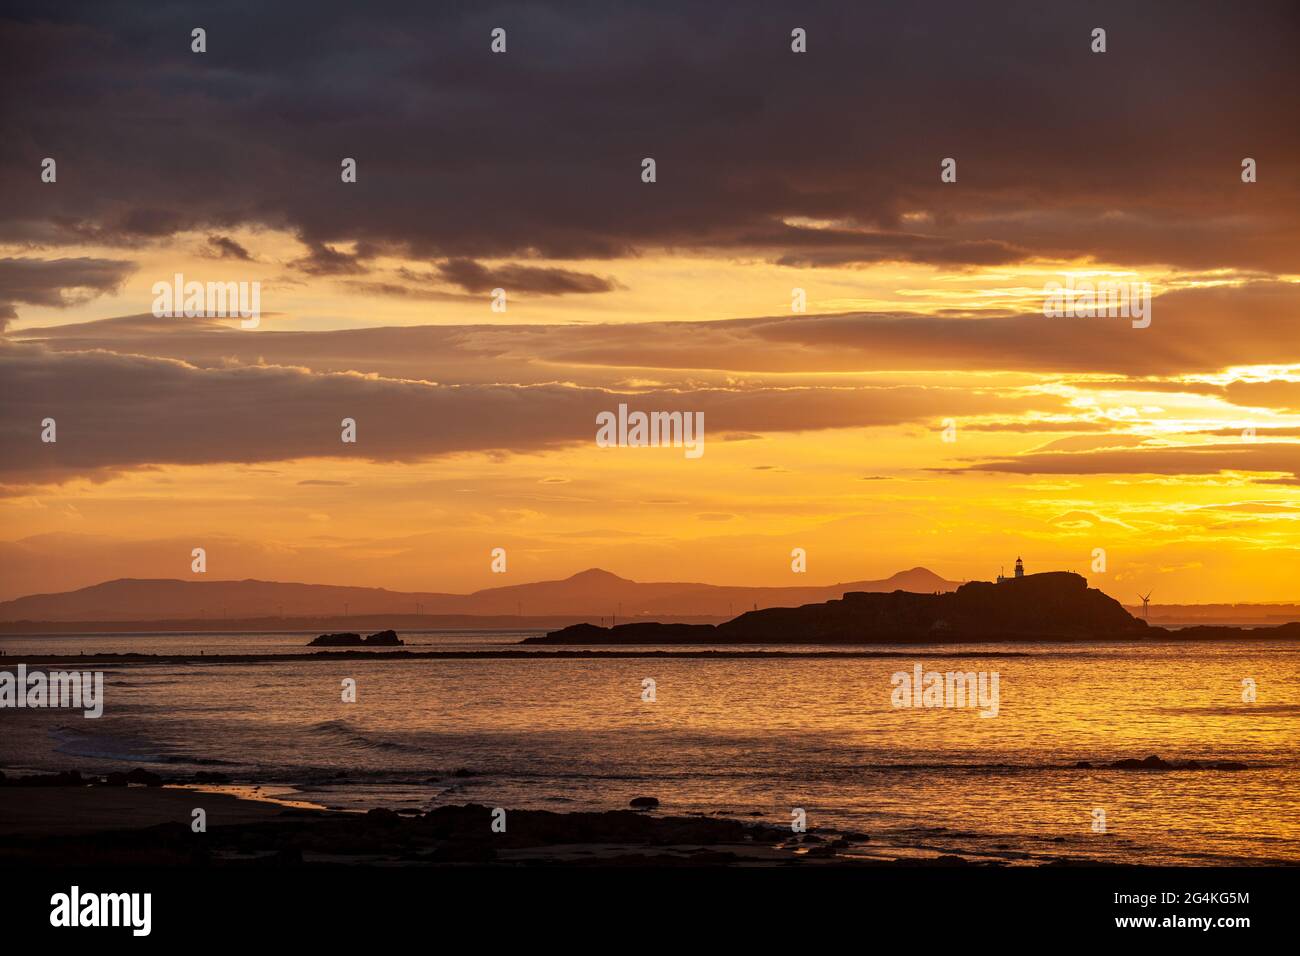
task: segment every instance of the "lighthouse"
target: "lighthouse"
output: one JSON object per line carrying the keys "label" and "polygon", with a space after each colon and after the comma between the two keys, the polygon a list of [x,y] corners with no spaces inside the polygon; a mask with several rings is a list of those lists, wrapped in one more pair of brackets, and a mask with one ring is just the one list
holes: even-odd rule
{"label": "lighthouse", "polygon": [[[1014,567],[1014,578],[1019,579],[1024,577],[1024,568],[1022,559],[1017,556]],[[997,583],[1000,584],[1010,579],[999,573],[996,579]]]}

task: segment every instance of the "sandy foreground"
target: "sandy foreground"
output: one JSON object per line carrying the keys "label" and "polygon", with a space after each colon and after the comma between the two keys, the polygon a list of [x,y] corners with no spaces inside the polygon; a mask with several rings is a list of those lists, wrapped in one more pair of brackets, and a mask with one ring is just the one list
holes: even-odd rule
{"label": "sandy foreground", "polygon": [[171,823],[191,824],[193,810],[199,806],[206,811],[209,826],[259,823],[274,821],[285,807],[264,801],[245,799],[229,794],[206,792],[184,787],[154,787],[132,786],[115,788],[69,787],[0,787],[0,837],[81,834],[120,829],[133,829]]}
{"label": "sandy foreground", "polygon": [[[147,865],[300,864],[491,864],[772,865],[832,862],[887,863],[897,852],[882,858],[864,833],[852,841],[841,836],[809,834],[796,839],[785,829],[721,819],[664,816],[627,810],[584,813],[510,811],[508,832],[494,832],[490,808],[474,805],[440,807],[423,814],[403,815],[385,809],[361,813],[322,810],[265,789],[224,787],[220,793],[201,785],[134,786],[0,786],[0,868],[35,863],[57,865],[133,863]],[[196,807],[206,812],[207,831],[195,833],[191,825]]]}

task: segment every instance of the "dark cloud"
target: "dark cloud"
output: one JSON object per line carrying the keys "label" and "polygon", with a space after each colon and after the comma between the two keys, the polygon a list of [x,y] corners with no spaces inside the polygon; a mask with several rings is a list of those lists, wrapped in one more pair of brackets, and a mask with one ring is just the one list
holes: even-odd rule
{"label": "dark cloud", "polygon": [[[1121,373],[1132,376],[1161,376],[1217,371],[1233,366],[1300,363],[1300,285],[1263,282],[1236,287],[1222,287],[1172,292],[1152,299],[1150,326],[1136,329],[1127,318],[1045,318],[1042,314],[973,319],[935,317],[846,315],[808,318],[801,321],[774,321],[751,328],[753,336],[770,342],[839,356],[835,368],[886,369],[991,369],[1049,372]],[[1174,391],[1209,392],[1214,388],[1192,383],[1170,387]]]}
{"label": "dark cloud", "polygon": [[413,285],[392,281],[348,279],[342,281],[341,285],[348,290],[366,295],[433,301],[465,301],[473,297],[462,292],[451,292],[425,285]]}
{"label": "dark cloud", "polygon": [[253,257],[245,247],[230,237],[218,235],[210,235],[207,240],[209,248],[217,258],[230,258],[245,261],[253,261]]}
{"label": "dark cloud", "polygon": [[[1300,412],[1300,381],[1274,380],[1272,381],[1236,381],[1227,385],[1224,390],[1225,396],[1235,404],[1250,407],[1268,407]],[[1278,362],[1285,362],[1290,360],[1278,358]]]}
{"label": "dark cloud", "polygon": [[288,263],[291,267],[305,274],[318,277],[325,276],[357,275],[366,273],[368,269],[362,260],[373,257],[373,253],[368,247],[360,247],[353,252],[337,249],[321,242],[310,243],[307,255]]}
{"label": "dark cloud", "polygon": [[[243,0],[167,5],[13,0],[0,40],[0,99],[8,147],[0,155],[0,236],[19,241],[80,240],[136,243],[180,229],[228,230],[242,223],[290,229],[314,249],[303,266],[315,274],[357,274],[359,265],[322,250],[353,240],[399,249],[417,260],[613,258],[652,248],[723,250],[796,264],[913,261],[953,267],[1002,263],[1029,256],[1093,256],[1109,261],[1281,271],[1295,269],[1300,151],[1297,8],[1291,0],[1260,0],[1226,26],[1223,5],[1208,2],[1096,3],[1083,16],[1073,5],[1032,2],[891,4],[705,5],[691,2],[384,4],[381,11],[336,0],[284,5]],[[1109,30],[1109,53],[1091,54],[1088,33],[1099,23]],[[789,31],[796,22],[808,30],[808,53],[790,53]],[[208,53],[191,53],[188,32],[199,22],[208,30]],[[1259,161],[1259,183],[1242,185],[1238,165],[1246,155]],[[58,184],[39,183],[39,163],[47,155],[59,161]],[[489,30],[507,27],[509,53],[489,53]],[[939,183],[939,161],[957,158],[958,183]],[[639,163],[648,155],[658,162],[658,182],[642,184]],[[341,158],[357,158],[358,182],[340,182]],[[829,222],[828,231],[788,227],[797,220]]]}
{"label": "dark cloud", "polygon": [[575,293],[598,293],[611,291],[619,287],[615,281],[590,274],[557,268],[546,268],[507,264],[490,269],[477,262],[467,259],[451,259],[437,266],[438,272],[443,279],[470,292],[488,292],[498,287],[503,288],[509,293],[518,292],[542,295],[559,295]]}
{"label": "dark cloud", "polygon": [[[951,370],[1027,372],[1056,375],[1078,388],[1213,394],[1245,406],[1297,407],[1295,383],[1217,385],[1143,378],[1219,372],[1227,367],[1300,363],[1300,285],[1267,282],[1169,293],[1153,300],[1151,326],[1137,330],[1124,318],[1045,318],[1041,314],[972,318],[860,313],[698,322],[580,325],[422,326],[276,334],[245,333],[202,320],[153,320],[139,317],[15,332],[13,336],[48,340],[52,348],[120,348],[129,335],[131,350],[209,366],[233,357],[249,365],[259,360],[323,371],[354,371],[455,383],[490,382],[542,383],[560,380],[606,385],[621,378],[653,377],[658,380],[720,380],[732,374],[773,375]],[[399,284],[393,288],[428,297],[464,294],[415,291]],[[1079,379],[1077,373],[1106,374],[1104,380]]]}
{"label": "dark cloud", "polygon": [[[450,453],[480,451],[531,452],[594,441],[596,415],[626,402],[632,410],[704,412],[707,442],[723,440],[729,435],[923,423],[958,410],[967,415],[1062,411],[1060,400],[935,387],[842,387],[649,389],[637,392],[554,384],[528,386],[487,384],[454,386],[349,373],[314,373],[302,368],[262,365],[197,368],[176,360],[98,352],[55,352],[37,345],[0,345],[0,441],[13,452],[0,461],[0,471],[10,483],[103,475],[134,467],[161,464],[247,463],[313,457],[352,457],[383,461],[413,461]],[[355,445],[340,442],[340,421],[355,418],[360,436]],[[40,442],[41,420],[56,419],[58,442]]]}
{"label": "dark cloud", "polygon": [[124,261],[82,257],[48,260],[25,258],[0,258],[0,323],[16,317],[15,302],[59,308],[74,306],[115,290],[135,268],[134,264]]}
{"label": "dark cloud", "polygon": [[957,266],[1001,265],[1031,259],[1030,251],[999,240],[985,239],[953,239],[917,233],[796,228],[786,228],[769,234],[739,237],[736,244],[770,252],[777,264],[791,266],[840,266],[905,261],[930,265]]}
{"label": "dark cloud", "polygon": [[1047,452],[1026,454],[1012,459],[996,459],[972,465],[963,470],[1020,474],[1083,475],[1119,474],[1130,475],[1207,475],[1225,472],[1280,472],[1285,476],[1280,479],[1265,479],[1260,483],[1277,484],[1300,484],[1300,443],[1242,441],[1235,443],[1188,446],[1151,447],[1074,452]]}
{"label": "dark cloud", "polygon": [[129,237],[159,238],[168,236],[186,227],[188,219],[181,211],[147,206],[135,206],[124,211],[119,220],[121,231]]}

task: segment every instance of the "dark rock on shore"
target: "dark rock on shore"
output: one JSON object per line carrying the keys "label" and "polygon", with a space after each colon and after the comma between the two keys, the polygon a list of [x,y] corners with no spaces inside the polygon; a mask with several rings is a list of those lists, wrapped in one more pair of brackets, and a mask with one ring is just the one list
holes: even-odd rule
{"label": "dark rock on shore", "polygon": [[126,779],[128,783],[141,784],[152,787],[160,786],[164,783],[164,779],[158,774],[140,768],[136,768],[126,774]]}
{"label": "dark rock on shore", "polygon": [[[167,777],[143,768],[135,768],[127,772],[119,771],[110,772],[103,776],[83,775],[77,770],[64,771],[53,774],[35,774],[23,777],[7,777],[0,771],[0,786],[43,787],[77,787],[86,786],[125,787],[131,784],[155,787],[186,781]],[[232,778],[223,773],[211,771],[197,771],[190,782],[201,784],[229,784]]]}
{"label": "dark rock on shore", "polygon": [[[291,807],[249,822],[222,824],[212,819],[205,834],[193,834],[187,821],[68,834],[11,833],[0,837],[0,871],[8,867],[85,865],[279,867],[393,864],[536,866],[720,866],[734,864],[770,866],[810,866],[971,865],[960,857],[900,861],[842,854],[853,844],[869,841],[868,834],[823,829],[820,842],[793,839],[789,827],[699,815],[688,817],[662,816],[626,809],[595,812],[508,810],[506,832],[495,832],[493,807],[477,804],[439,806],[431,810],[378,808],[359,814]],[[83,797],[121,802],[123,793],[97,795],[88,788]],[[71,773],[46,777],[87,780]],[[40,793],[24,799],[42,800]]]}
{"label": "dark rock on shore", "polygon": [[381,631],[364,638],[358,634],[349,632],[330,634],[323,634],[312,640],[307,646],[404,646],[404,641],[399,639],[395,631],[390,629]]}
{"label": "dark rock on shore", "polygon": [[[196,863],[272,866],[376,860],[463,864],[504,863],[602,864],[612,856],[641,857],[641,861],[679,865],[714,865],[739,859],[731,852],[760,852],[760,860],[771,864],[788,831],[774,827],[700,817],[658,817],[630,810],[566,813],[512,809],[504,834],[492,831],[492,808],[483,805],[441,806],[426,813],[400,813],[384,808],[361,814],[287,810],[271,822],[229,826],[213,825],[202,835],[193,834],[185,823],[170,823],[138,829],[63,836],[17,836],[0,839],[0,867],[38,861],[45,865],[91,861],[159,865],[192,865]],[[698,848],[719,848],[707,854]],[[575,847],[589,849],[575,854]]]}
{"label": "dark rock on shore", "polygon": [[54,774],[37,774],[21,777],[7,777],[0,772],[0,785],[11,787],[44,787],[85,786],[92,781],[83,777],[77,770],[59,772]]}
{"label": "dark rock on shore", "polygon": [[533,847],[574,843],[641,844],[655,846],[737,844],[754,841],[778,843],[788,834],[779,828],[704,817],[657,817],[630,810],[564,813],[549,811],[514,810],[509,813],[507,833],[491,833],[491,808],[475,804],[461,806],[443,806],[429,811],[419,822],[433,833],[449,837],[455,834],[466,840],[482,841],[501,848]]}
{"label": "dark rock on shore", "polygon": [[86,782],[101,786],[116,787],[124,787],[130,784],[134,784],[155,787],[171,782],[158,774],[141,768],[136,768],[128,772],[111,772],[101,779],[97,778],[90,778]]}

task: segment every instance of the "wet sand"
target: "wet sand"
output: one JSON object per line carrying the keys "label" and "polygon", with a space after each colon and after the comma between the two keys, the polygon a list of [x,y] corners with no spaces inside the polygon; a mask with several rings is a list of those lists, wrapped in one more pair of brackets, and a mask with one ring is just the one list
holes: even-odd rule
{"label": "wet sand", "polygon": [[264,801],[243,799],[228,794],[200,791],[185,787],[16,787],[0,787],[0,837],[82,834],[113,830],[142,828],[167,823],[191,824],[193,808],[200,807],[206,811],[209,826],[260,823],[277,819],[285,807]]}
{"label": "wet sand", "polygon": [[[508,811],[506,831],[493,828],[494,809],[480,805],[444,806],[417,815],[377,809],[362,813],[303,808],[189,786],[0,786],[0,869],[30,865],[98,865],[192,866],[342,864],[720,866],[848,863],[889,864],[901,854],[872,847],[866,834],[811,833],[794,835],[786,828],[722,818],[672,816],[626,810],[592,812]],[[195,807],[206,810],[208,830],[197,834],[190,826]]]}

